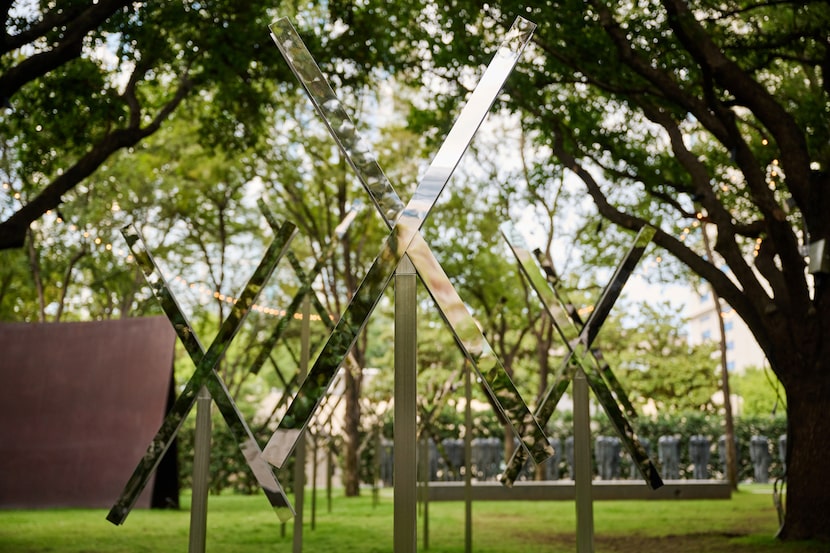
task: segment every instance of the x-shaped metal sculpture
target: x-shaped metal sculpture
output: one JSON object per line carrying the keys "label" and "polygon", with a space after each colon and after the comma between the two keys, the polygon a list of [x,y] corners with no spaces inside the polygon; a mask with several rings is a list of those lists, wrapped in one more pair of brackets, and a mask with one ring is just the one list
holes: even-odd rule
{"label": "x-shaped metal sculpture", "polygon": [[330,385],[332,379],[372,312],[404,254],[408,255],[466,356],[472,362],[487,390],[537,464],[550,457],[553,451],[542,428],[529,409],[420,233],[422,226],[535,29],[534,24],[522,18],[517,18],[406,206],[400,199],[292,25],[284,18],[271,25],[272,35],[283,55],[302,84],[390,230],[382,248],[331,334],[298,393],[263,452],[265,459],[277,466],[283,465]]}
{"label": "x-shaped metal sculpture", "polygon": [[[286,255],[301,285],[267,339],[262,343],[260,352],[251,366],[251,372],[257,374],[269,356],[291,320],[293,320],[306,296],[310,298],[312,304],[323,322],[329,330],[333,330],[334,325],[327,310],[320,302],[312,287],[313,283],[322,270],[329,257],[333,254],[336,243],[341,240],[360,211],[362,204],[356,202],[335,229],[333,237],[327,248],[323,251],[310,271],[306,273],[293,251],[288,251]],[[259,205],[272,228],[279,224],[261,200]],[[287,389],[296,383],[296,376],[291,382],[287,384],[277,368],[277,374]]]}
{"label": "x-shaped metal sculpture", "polygon": [[[542,302],[553,324],[568,349],[568,353],[557,374],[553,384],[546,393],[534,414],[541,424],[546,425],[556,408],[558,402],[571,382],[577,369],[582,368],[592,390],[603,407],[642,476],[651,488],[655,489],[663,485],[660,475],[633,430],[624,412],[633,418],[636,414],[627,397],[608,366],[599,359],[596,352],[591,350],[591,346],[621,291],[655,232],[652,227],[643,227],[635,238],[634,244],[618,267],[588,319],[583,325],[577,313],[549,284],[536,260],[524,243],[524,239],[510,223],[501,225],[501,230],[519,264],[520,270]],[[526,453],[516,449],[501,478],[502,482],[512,485],[527,459]]]}
{"label": "x-shaped metal sculpture", "polygon": [[[293,252],[289,250],[286,255],[301,285],[270,334],[264,341],[259,344],[260,350],[250,369],[253,374],[258,374],[265,362],[269,359],[274,348],[289,324],[296,316],[305,298],[308,297],[320,318],[330,331],[334,328],[334,324],[327,310],[321,303],[313,289],[313,283],[321,272],[326,262],[334,252],[337,242],[343,238],[363,207],[362,202],[354,202],[346,215],[335,229],[334,234],[329,244],[321,253],[311,270],[307,274]],[[284,386],[284,391],[274,408],[274,414],[294,393],[302,377],[298,371],[287,381],[275,361],[271,358],[275,373]],[[260,199],[259,205],[269,223],[273,228],[278,223]],[[253,342],[250,347],[258,347]]]}
{"label": "x-shaped metal sculpture", "polygon": [[138,230],[133,226],[123,229],[122,233],[153,292],[195,365],[196,369],[177,399],[132,475],[120,497],[110,511],[106,519],[116,524],[122,524],[166,452],[194,404],[201,386],[206,386],[228,426],[234,435],[248,465],[281,521],[289,520],[295,514],[271,467],[262,459],[260,447],[231,396],[216,368],[251,310],[261,290],[286,252],[296,232],[296,226],[291,222],[273,227],[275,235],[265,254],[207,350],[202,345],[155,262]]}

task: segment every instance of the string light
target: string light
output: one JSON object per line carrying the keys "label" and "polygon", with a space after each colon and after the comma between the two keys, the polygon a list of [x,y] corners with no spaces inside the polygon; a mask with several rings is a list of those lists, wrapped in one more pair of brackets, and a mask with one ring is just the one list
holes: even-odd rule
{"label": "string light", "polygon": [[760,248],[761,246],[762,240],[760,237],[756,239],[755,245],[753,253],[753,256],[756,257],[759,255]]}
{"label": "string light", "polygon": [[[240,299],[220,292],[212,290],[203,284],[191,283],[179,275],[172,280],[190,289],[199,294],[203,299],[211,297],[225,303],[235,305]],[[284,310],[255,304],[251,308],[252,310],[266,315],[283,317],[288,313]],[[321,316],[316,314],[310,314],[309,319],[313,321],[322,321]],[[304,316],[300,313],[294,313],[293,318],[297,320],[302,320]]]}

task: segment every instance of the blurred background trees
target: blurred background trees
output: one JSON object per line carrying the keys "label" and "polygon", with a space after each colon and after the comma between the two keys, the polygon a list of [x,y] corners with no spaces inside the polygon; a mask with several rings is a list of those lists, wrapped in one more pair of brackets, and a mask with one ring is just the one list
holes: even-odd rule
{"label": "blurred background trees", "polygon": [[[527,398],[538,396],[557,366],[555,335],[506,255],[495,226],[507,216],[521,222],[579,302],[589,308],[632,231],[647,223],[658,228],[649,277],[656,281],[694,278],[711,286],[749,325],[787,396],[790,495],[783,537],[827,537],[821,514],[830,511],[830,491],[821,473],[830,381],[826,269],[815,248],[830,236],[828,181],[828,8],[826,2],[718,3],[669,0],[624,4],[596,0],[534,3],[418,2],[239,3],[223,1],[150,3],[105,1],[3,3],[0,43],[0,249],[0,315],[4,320],[53,321],[133,316],[157,312],[116,231],[131,222],[144,229],[152,250],[200,326],[214,329],[270,235],[254,203],[261,196],[279,216],[295,221],[302,232],[294,247],[307,264],[322,255],[338,222],[364,193],[326,135],[269,37],[266,26],[278,16],[290,16],[340,96],[360,121],[402,197],[406,197],[511,20],[521,14],[539,25],[533,42],[424,232],[451,278]],[[612,364],[640,406],[652,401],[661,410],[716,410],[708,393],[718,372],[705,348],[690,348],[676,329],[684,323],[670,308],[653,305],[609,322],[598,341],[615,355]],[[375,214],[361,216],[326,264],[316,290],[334,318],[350,298],[385,233]],[[352,425],[348,448],[357,449],[362,368],[389,364],[382,313],[359,341],[348,369]],[[228,378],[257,398],[282,384],[270,377],[249,377],[243,351],[227,358]],[[289,269],[281,269],[262,299],[279,310],[298,286]],[[424,363],[454,371],[459,361],[424,352]],[[450,334],[437,332],[428,348],[441,352],[455,348]],[[246,335],[253,341],[272,321],[256,316]],[[715,245],[711,256],[703,248],[704,231]],[[289,366],[292,355],[284,349],[276,355]],[[346,464],[351,475],[356,471],[353,450]],[[751,390],[750,376],[735,387]]]}

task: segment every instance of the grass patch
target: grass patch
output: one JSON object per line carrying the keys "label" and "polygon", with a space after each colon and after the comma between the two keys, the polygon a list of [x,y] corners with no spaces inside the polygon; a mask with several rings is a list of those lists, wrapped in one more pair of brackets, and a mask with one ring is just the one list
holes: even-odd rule
{"label": "grass patch", "polygon": [[[646,553],[650,552],[691,553],[829,553],[830,545],[805,542],[783,543],[773,539],[778,522],[767,487],[746,484],[731,500],[643,501],[603,501],[594,503],[596,553]],[[106,511],[74,509],[0,511],[0,553],[130,553],[187,550],[189,526],[188,497],[184,496],[182,511],[133,511],[123,526],[117,528],[105,520]],[[481,502],[473,504],[473,550],[477,552],[568,553],[575,551],[575,510],[572,502]],[[359,498],[346,498],[336,492],[331,513],[321,492],[319,496],[315,531],[310,530],[310,500],[306,501],[303,552],[392,553],[393,499],[391,490],[383,490],[376,506],[369,491]],[[293,521],[282,528],[263,496],[210,496],[207,541],[208,551],[231,551],[235,553],[292,552]],[[464,552],[464,503],[433,503],[429,507],[429,550],[435,553]],[[419,550],[423,550],[422,516],[419,521]]]}

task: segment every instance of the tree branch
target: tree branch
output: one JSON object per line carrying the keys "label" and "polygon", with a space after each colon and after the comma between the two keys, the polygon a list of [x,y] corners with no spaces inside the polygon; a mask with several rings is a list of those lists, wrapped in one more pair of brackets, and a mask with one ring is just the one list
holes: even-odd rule
{"label": "tree branch", "polygon": [[66,296],[70,287],[71,275],[76,265],[88,252],[86,245],[84,245],[72,256],[67,267],[65,272],[58,305],[58,309],[55,318],[56,323],[60,321],[64,310],[65,304]]}
{"label": "tree branch", "polygon": [[[762,334],[764,328],[760,315],[773,301],[758,284],[759,296],[752,296],[760,303],[753,305],[750,295],[741,289],[722,271],[709,261],[705,260],[678,239],[656,227],[656,233],[653,241],[659,246],[669,252],[693,271],[716,287],[720,296],[728,302],[757,333],[756,337],[762,348],[768,355],[772,354],[772,344],[766,335]],[[554,139],[551,145],[554,154],[558,158],[583,181],[599,212],[603,217],[624,228],[636,231],[648,223],[644,219],[625,213],[611,204],[594,178],[565,147],[561,128],[554,123]]]}
{"label": "tree branch", "polygon": [[795,199],[802,206],[806,200],[807,186],[810,170],[810,161],[805,137],[792,116],[768,93],[766,89],[744,72],[740,66],[727,57],[713,41],[711,37],[690,12],[685,0],[663,0],[669,16],[669,23],[683,45],[702,67],[708,68],[716,82],[729,91],[759,119],[775,138],[782,153],[782,164],[788,177],[788,183]]}
{"label": "tree branch", "polygon": [[626,36],[625,32],[614,19],[608,7],[598,2],[592,2],[592,6],[598,11],[600,23],[605,31],[616,47],[622,62],[642,77],[653,84],[664,93],[665,98],[692,114],[723,143],[728,143],[730,137],[725,128],[719,120],[708,108],[706,104],[690,94],[682,87],[668,74],[652,66],[649,60],[645,58],[634,50]]}
{"label": "tree branch", "polygon": [[154,133],[160,128],[161,124],[184,99],[192,87],[192,83],[186,75],[181,78],[176,94],[159,111],[147,127],[118,129],[108,133],[71,167],[56,178],[31,201],[22,207],[4,222],[0,223],[0,249],[18,248],[23,245],[26,232],[30,224],[51,209],[57,208],[62,202],[62,196],[80,182],[90,175],[116,151],[133,146],[141,140]]}
{"label": "tree branch", "polygon": [[[52,30],[60,28],[70,22],[83,12],[84,7],[80,5],[76,5],[67,9],[60,8],[51,10],[43,14],[43,18],[39,21],[15,35],[7,35],[0,50],[0,54],[5,54],[13,50],[32,43],[38,39],[43,37]],[[1,7],[4,9],[2,14],[5,25],[8,19],[8,12],[13,1]]]}
{"label": "tree branch", "polygon": [[[82,51],[84,37],[96,29],[117,11],[132,3],[128,0],[100,0],[97,4],[93,4],[76,17],[71,18],[73,23],[67,27],[60,41],[50,49],[30,56],[7,70],[0,78],[0,99],[8,100],[27,83],[48,73],[80,55]],[[4,53],[27,44],[59,26],[68,15],[57,12],[50,12],[54,17],[45,17],[42,22],[21,34],[6,39],[4,46]]]}

